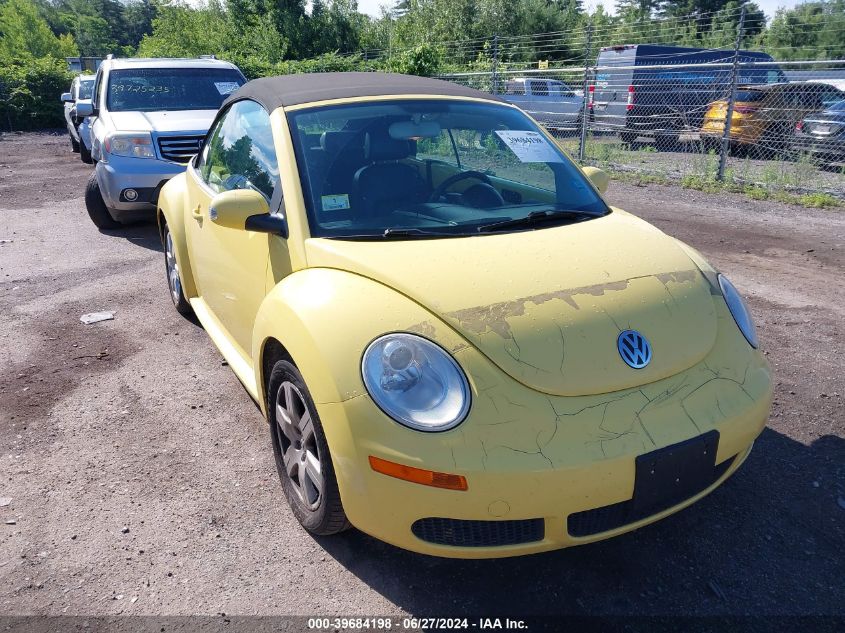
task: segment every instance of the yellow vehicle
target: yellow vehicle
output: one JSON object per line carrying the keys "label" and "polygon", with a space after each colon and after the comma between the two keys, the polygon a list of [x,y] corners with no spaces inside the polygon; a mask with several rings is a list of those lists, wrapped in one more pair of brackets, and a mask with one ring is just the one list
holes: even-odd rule
{"label": "yellow vehicle", "polygon": [[[792,82],[738,87],[729,134],[731,149],[753,149],[756,154],[764,157],[786,150],[793,139],[793,134],[796,124],[809,113],[823,110],[834,103],[845,98],[845,93],[830,85],[813,82]],[[728,100],[720,100],[709,104],[699,136],[705,146],[718,149],[723,137],[728,108]]]}
{"label": "yellow vehicle", "polygon": [[578,168],[531,118],[498,97],[436,80],[376,73],[292,75],[251,81],[226,100],[197,158],[161,189],[159,217],[170,293],[179,312],[193,312],[267,418],[283,491],[301,525],[315,534],[333,534],[351,525],[397,546],[432,555],[475,558],[526,554],[609,538],[660,519],[697,501],[727,479],[744,461],[766,421],[771,401],[771,372],[759,351],[750,315],[736,289],[693,249],[601,199],[608,177],[597,169]]}

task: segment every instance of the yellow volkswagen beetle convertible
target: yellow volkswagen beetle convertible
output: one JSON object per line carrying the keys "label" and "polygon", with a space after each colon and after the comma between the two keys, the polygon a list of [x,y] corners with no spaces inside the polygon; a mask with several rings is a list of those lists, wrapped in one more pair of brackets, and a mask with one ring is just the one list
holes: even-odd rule
{"label": "yellow volkswagen beetle convertible", "polygon": [[314,534],[335,534],[351,525],[399,547],[439,556],[490,557],[524,554],[590,542],[641,527],[690,505],[722,483],[742,464],[766,421],[771,402],[771,379],[748,311],[736,289],[694,250],[601,198],[608,179],[601,171],[578,168],[525,113],[494,96],[442,81],[378,73],[293,75],[249,82],[226,100],[197,158],[161,190],[159,217],[170,294],[178,311],[194,313],[247,390],[266,414],[283,491],[300,524]]}

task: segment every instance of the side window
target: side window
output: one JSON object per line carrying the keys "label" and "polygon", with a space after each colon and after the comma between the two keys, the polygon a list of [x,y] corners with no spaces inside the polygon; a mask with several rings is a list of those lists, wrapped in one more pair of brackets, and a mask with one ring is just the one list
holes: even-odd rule
{"label": "side window", "polygon": [[548,83],[544,81],[538,81],[534,80],[536,81],[532,81],[532,94],[536,96],[549,96]]}
{"label": "side window", "polygon": [[228,190],[252,188],[264,194],[270,200],[279,181],[279,169],[273,141],[269,116],[261,106],[251,100],[237,101],[221,116],[210,137],[197,164],[201,177],[216,194]]}
{"label": "side window", "polygon": [[92,103],[94,108],[99,108],[100,104],[100,94],[102,86],[103,72],[100,67],[96,75],[92,97]]}
{"label": "side window", "polygon": [[510,80],[506,82],[505,93],[509,95],[525,95],[525,82],[518,80]]}

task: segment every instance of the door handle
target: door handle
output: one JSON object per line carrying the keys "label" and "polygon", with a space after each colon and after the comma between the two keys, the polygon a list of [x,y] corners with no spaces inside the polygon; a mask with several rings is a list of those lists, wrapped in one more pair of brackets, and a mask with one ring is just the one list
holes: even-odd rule
{"label": "door handle", "polygon": [[203,220],[203,216],[201,212],[201,206],[199,205],[191,211],[191,214],[194,219],[200,222]]}

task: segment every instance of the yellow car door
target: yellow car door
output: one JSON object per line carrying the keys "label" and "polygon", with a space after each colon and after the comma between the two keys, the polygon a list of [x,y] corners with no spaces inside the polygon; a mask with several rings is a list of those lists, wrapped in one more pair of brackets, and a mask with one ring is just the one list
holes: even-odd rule
{"label": "yellow car door", "polygon": [[275,235],[220,226],[209,219],[209,210],[215,195],[235,189],[253,189],[264,195],[270,205],[271,212],[279,207],[281,192],[278,164],[268,114],[261,106],[249,99],[233,102],[219,117],[202,152],[187,174],[188,201],[187,236],[195,280],[202,305],[218,323],[228,340],[246,360],[250,358],[253,327],[256,313],[266,293],[265,283],[270,240],[282,239]]}

